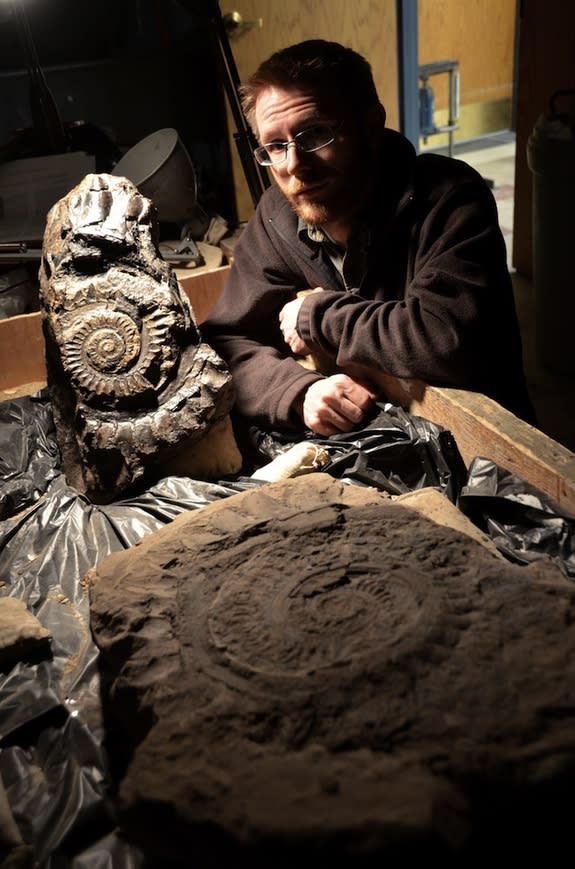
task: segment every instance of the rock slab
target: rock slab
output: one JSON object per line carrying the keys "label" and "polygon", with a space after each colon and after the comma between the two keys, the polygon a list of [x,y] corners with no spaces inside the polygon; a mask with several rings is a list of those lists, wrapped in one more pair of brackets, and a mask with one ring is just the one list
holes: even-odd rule
{"label": "rock slab", "polygon": [[201,866],[381,866],[381,859],[441,858],[444,865],[483,865],[496,849],[500,859],[514,859],[564,843],[569,830],[568,808],[575,778],[575,589],[550,562],[520,568],[497,557],[469,536],[434,522],[372,489],[346,485],[319,473],[241,493],[179,518],[132,549],[109,557],[90,576],[91,620],[105,675],[104,701],[118,785],[119,818],[123,832],[161,866],[182,859]]}
{"label": "rock slab", "polygon": [[0,597],[0,670],[7,670],[20,660],[40,660],[50,654],[51,633],[41,623],[27,607],[24,601],[11,597]]}
{"label": "rock slab", "polygon": [[[40,298],[45,339],[48,376],[63,467],[68,483],[97,503],[105,503],[152,476],[206,436],[212,427],[227,417],[233,398],[230,374],[221,358],[201,339],[190,303],[168,263],[160,257],[157,245],[158,224],[155,208],[128,179],[102,174],[90,174],[51,209],[47,219],[40,272]],[[179,462],[179,471],[185,473],[185,462]]]}

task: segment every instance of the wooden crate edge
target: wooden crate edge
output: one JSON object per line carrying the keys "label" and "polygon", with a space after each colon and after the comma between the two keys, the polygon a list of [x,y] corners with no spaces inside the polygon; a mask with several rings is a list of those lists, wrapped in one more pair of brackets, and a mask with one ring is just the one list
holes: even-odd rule
{"label": "wooden crate edge", "polygon": [[520,477],[544,493],[560,507],[575,515],[575,454],[539,430],[515,416],[493,400],[481,394],[454,389],[426,387],[421,398],[410,401],[409,410],[451,430],[467,465],[477,456],[482,456],[493,461],[501,467]]}

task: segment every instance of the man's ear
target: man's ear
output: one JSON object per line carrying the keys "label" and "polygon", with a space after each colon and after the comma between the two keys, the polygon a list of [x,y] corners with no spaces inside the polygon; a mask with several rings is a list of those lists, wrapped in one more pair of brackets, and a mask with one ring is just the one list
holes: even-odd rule
{"label": "man's ear", "polygon": [[377,134],[381,134],[385,127],[386,121],[386,111],[384,107],[380,102],[371,106],[368,110],[367,118],[369,130]]}
{"label": "man's ear", "polygon": [[380,102],[369,107],[366,114],[366,124],[365,128],[370,146],[377,149],[383,136],[386,120],[386,112],[384,107]]}

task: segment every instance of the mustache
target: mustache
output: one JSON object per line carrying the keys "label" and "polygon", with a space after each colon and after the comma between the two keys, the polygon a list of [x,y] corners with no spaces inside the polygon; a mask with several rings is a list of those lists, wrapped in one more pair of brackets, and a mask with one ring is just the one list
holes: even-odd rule
{"label": "mustache", "polygon": [[325,181],[329,177],[328,173],[321,176],[315,176],[305,179],[298,179],[294,178],[289,186],[287,191],[288,195],[295,196],[307,191],[313,192],[314,189]]}

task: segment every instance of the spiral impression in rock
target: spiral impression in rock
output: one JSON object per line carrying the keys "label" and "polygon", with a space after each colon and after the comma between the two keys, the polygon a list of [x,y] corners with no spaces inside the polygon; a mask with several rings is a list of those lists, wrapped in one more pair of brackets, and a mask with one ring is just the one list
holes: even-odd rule
{"label": "spiral impression in rock", "polygon": [[191,305],[168,264],[161,257],[153,240],[159,236],[155,209],[128,179],[107,175],[89,175],[52,208],[47,219],[40,273],[40,292],[48,374],[58,440],[67,481],[95,501],[105,503],[146,478],[157,476],[161,467],[179,455],[185,447],[208,435],[211,428],[226,418],[232,404],[231,375],[212,348],[201,342]]}
{"label": "spiral impression in rock", "polygon": [[[570,799],[575,753],[575,594],[551,560],[524,566],[499,558],[471,537],[417,513],[370,487],[350,486],[320,473],[244,491],[183,515],[136,546],[101,562],[90,578],[91,627],[109,677],[102,692],[107,720],[123,722],[118,756],[131,758],[120,772],[118,824],[123,834],[155,865],[171,865],[186,853],[198,866],[394,868],[428,862],[431,853],[444,868],[488,865],[490,853],[506,854],[500,865],[520,865],[515,856],[539,841],[543,866],[551,843],[564,831],[566,849],[570,843]],[[446,501],[445,517],[449,525],[457,509]]]}
{"label": "spiral impression in rock", "polygon": [[159,393],[164,387],[170,371],[178,362],[178,355],[170,336],[170,327],[175,319],[157,308],[138,322],[126,312],[104,308],[96,309],[88,308],[79,312],[63,330],[64,340],[62,351],[63,364],[69,372],[71,382],[86,402],[93,402],[95,398],[113,405],[118,399],[127,398],[134,399],[149,393],[152,389]]}

